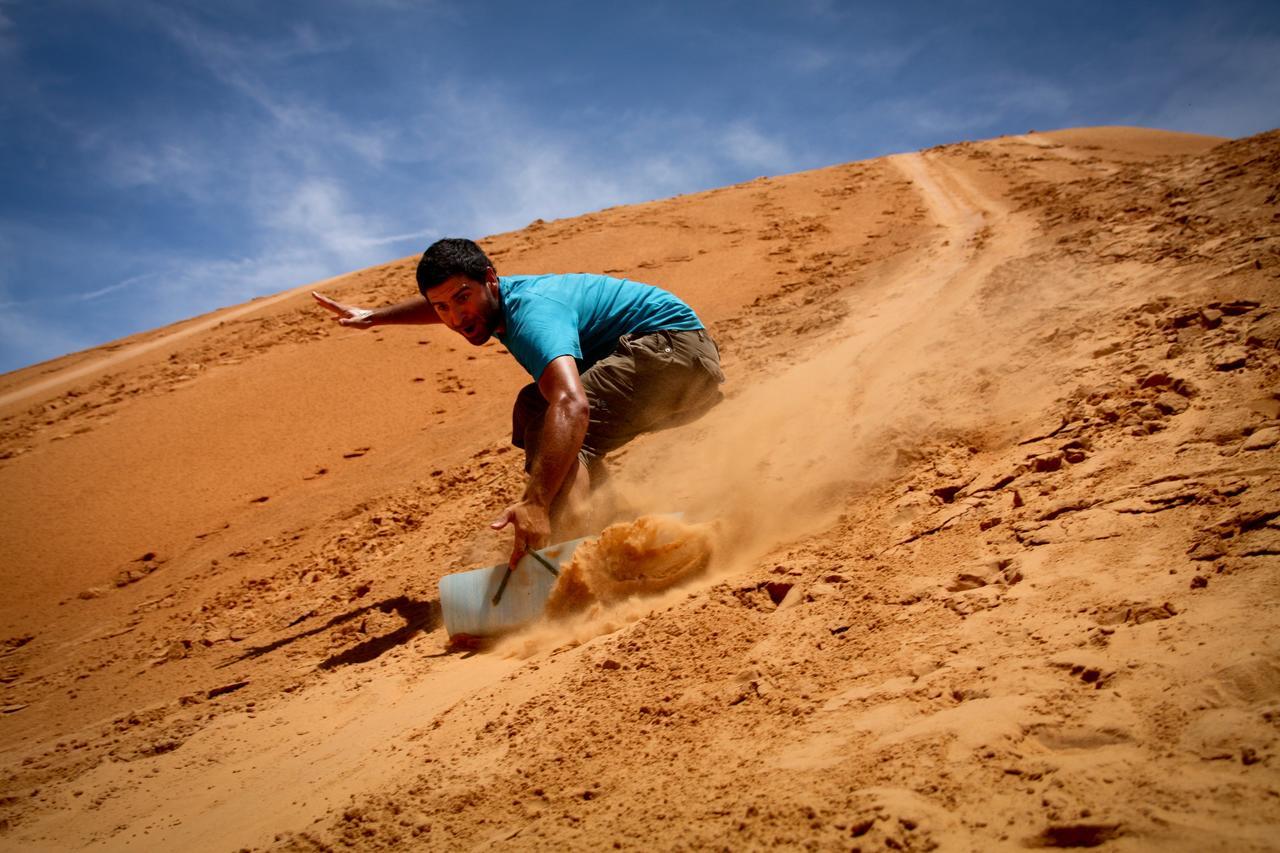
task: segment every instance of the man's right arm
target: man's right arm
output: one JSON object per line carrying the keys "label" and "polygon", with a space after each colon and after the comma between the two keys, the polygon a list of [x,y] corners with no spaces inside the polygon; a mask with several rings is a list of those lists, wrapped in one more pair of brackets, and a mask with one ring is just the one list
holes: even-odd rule
{"label": "man's right arm", "polygon": [[402,324],[433,324],[442,322],[427,300],[420,296],[402,302],[376,309],[367,309],[338,302],[313,291],[312,295],[320,305],[334,314],[341,325],[357,328],[367,328],[377,325]]}

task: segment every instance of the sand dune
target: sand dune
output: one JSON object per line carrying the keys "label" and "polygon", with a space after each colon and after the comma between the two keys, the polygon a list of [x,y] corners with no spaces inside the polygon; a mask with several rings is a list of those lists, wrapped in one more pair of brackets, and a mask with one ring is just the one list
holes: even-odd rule
{"label": "sand dune", "polygon": [[[700,548],[689,577],[531,629],[483,653],[448,651],[435,593],[441,574],[501,560],[506,543],[485,526],[521,488],[520,458],[507,446],[510,399],[525,377],[495,342],[477,350],[442,328],[339,329],[299,289],[0,378],[0,846],[15,849],[654,849],[787,847],[922,850],[1088,847],[1121,850],[1276,850],[1280,818],[1280,348],[1280,131],[1235,141],[1135,128],[1082,128],[949,145],[545,223],[482,240],[502,272],[595,271],[663,284],[693,304],[722,345],[728,399],[696,423],[641,439],[611,459],[618,499],[635,514],[678,511],[717,530],[713,560]],[[325,291],[357,305],[395,301],[413,292],[411,257],[328,281]]]}

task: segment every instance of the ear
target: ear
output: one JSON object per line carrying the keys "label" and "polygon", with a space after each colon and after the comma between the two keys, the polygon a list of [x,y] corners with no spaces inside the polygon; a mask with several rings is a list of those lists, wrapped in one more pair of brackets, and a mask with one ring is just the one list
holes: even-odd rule
{"label": "ear", "polygon": [[498,284],[498,276],[493,266],[486,267],[485,278],[486,283],[495,285]]}

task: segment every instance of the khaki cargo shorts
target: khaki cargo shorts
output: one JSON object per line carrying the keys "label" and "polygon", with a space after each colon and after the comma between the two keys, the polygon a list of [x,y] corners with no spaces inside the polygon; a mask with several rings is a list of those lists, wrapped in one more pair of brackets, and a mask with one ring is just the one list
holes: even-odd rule
{"label": "khaki cargo shorts", "polygon": [[[603,472],[601,458],[645,432],[661,430],[692,421],[723,399],[718,386],[724,381],[717,346],[705,330],[664,330],[622,337],[616,350],[580,375],[590,406],[589,425],[579,457],[592,473],[593,481]],[[531,469],[548,404],[533,382],[519,392],[513,410],[513,445],[526,451],[526,472]]]}

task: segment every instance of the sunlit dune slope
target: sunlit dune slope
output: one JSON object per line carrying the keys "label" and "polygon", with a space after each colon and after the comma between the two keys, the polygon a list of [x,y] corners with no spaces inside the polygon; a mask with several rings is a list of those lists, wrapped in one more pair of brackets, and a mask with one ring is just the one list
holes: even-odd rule
{"label": "sunlit dune slope", "polygon": [[[1234,141],[1137,128],[1082,128],[967,142],[589,214],[482,239],[501,273],[589,270],[663,285],[690,302],[722,345],[726,401],[692,425],[642,438],[611,459],[616,500],[633,514],[678,511],[715,541],[712,563],[672,590],[573,610],[472,655],[448,652],[435,587],[443,573],[501,560],[506,543],[485,526],[521,489],[520,458],[509,446],[509,401],[527,377],[496,342],[474,349],[443,328],[342,329],[312,305],[304,288],[0,377],[0,843],[23,849],[601,849],[761,848],[980,850],[1058,847],[1273,850],[1280,813],[1280,626],[1273,602],[1280,600],[1280,299],[1280,131]],[[414,294],[412,257],[322,283],[325,293],[366,306]]]}

